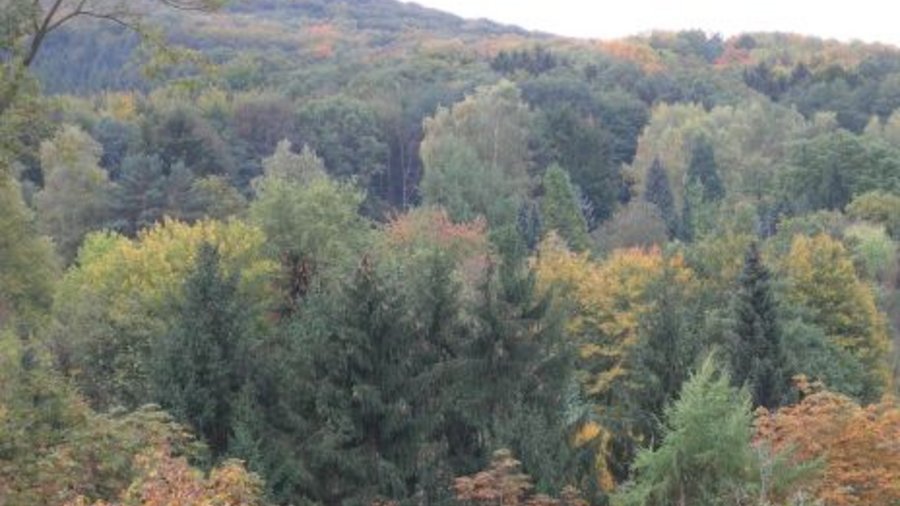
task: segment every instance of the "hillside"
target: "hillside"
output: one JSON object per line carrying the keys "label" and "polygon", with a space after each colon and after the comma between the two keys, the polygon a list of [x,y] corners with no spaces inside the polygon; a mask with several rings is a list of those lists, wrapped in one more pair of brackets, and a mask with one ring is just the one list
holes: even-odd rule
{"label": "hillside", "polygon": [[[404,506],[667,506],[678,505],[764,506],[900,504],[900,136],[900,48],[778,33],[748,33],[726,38],[698,31],[658,32],[616,40],[571,39],[453,15],[394,0],[247,0],[209,11],[172,10],[157,0],[134,0],[146,38],[108,20],[77,16],[40,40],[40,15],[55,2],[14,1],[0,15],[0,127],[0,505],[120,506],[203,505]],[[215,0],[178,0],[179,5],[215,7]],[[43,39],[37,61],[19,57]],[[66,7],[112,4],[62,0]]]}

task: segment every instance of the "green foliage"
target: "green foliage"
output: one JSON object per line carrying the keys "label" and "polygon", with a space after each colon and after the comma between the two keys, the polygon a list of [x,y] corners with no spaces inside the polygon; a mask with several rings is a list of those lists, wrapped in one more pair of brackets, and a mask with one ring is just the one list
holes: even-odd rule
{"label": "green foliage", "polygon": [[785,194],[790,201],[799,200],[800,210],[815,210],[822,209],[843,210],[856,195],[878,190],[893,192],[900,192],[900,169],[897,154],[893,148],[878,141],[855,136],[845,131],[836,131],[817,136],[796,146],[791,157],[791,166],[785,174],[784,188]]}
{"label": "green foliage", "polygon": [[594,122],[582,118],[569,106],[556,106],[549,106],[538,119],[536,129],[536,137],[539,144],[535,158],[541,163],[558,164],[566,168],[573,181],[590,204],[592,213],[591,219],[604,220],[612,214],[620,192],[621,180],[616,162],[613,158],[612,135]]}
{"label": "green foliage", "polygon": [[542,223],[546,230],[554,230],[565,240],[573,250],[580,251],[586,249],[588,241],[587,228],[587,223],[581,211],[577,194],[566,171],[556,164],[547,169],[543,179],[543,195],[541,208],[542,218]]}
{"label": "green foliage", "polygon": [[45,142],[41,148],[41,161],[44,177],[44,187],[35,196],[35,204],[42,229],[53,238],[61,255],[67,263],[74,258],[85,235],[93,230],[99,229],[107,217],[109,195],[112,188],[105,173],[99,166],[100,146],[78,127],[68,126],[62,129],[52,141]]}
{"label": "green foliage", "polygon": [[706,203],[720,201],[725,195],[725,188],[720,177],[712,143],[704,137],[700,137],[692,143],[691,155],[686,174],[686,185],[697,184],[702,190],[702,202]]}
{"label": "green foliage", "polygon": [[847,208],[847,213],[854,218],[867,220],[876,223],[885,225],[889,235],[896,240],[900,240],[900,195],[893,194],[880,191],[874,191],[865,193],[854,198]]}
{"label": "green foliage", "polygon": [[648,448],[640,451],[634,463],[634,479],[613,497],[613,504],[625,505],[730,504],[728,499],[743,495],[757,477],[758,465],[750,445],[753,432],[750,396],[745,390],[739,391],[732,388],[727,374],[718,371],[712,359],[708,358],[694,376],[685,383],[678,400],[666,409],[662,440],[658,448]]}
{"label": "green foliage", "polygon": [[155,357],[152,375],[155,397],[160,404],[171,411],[179,420],[195,429],[197,433],[209,446],[215,456],[221,455],[227,450],[232,428],[233,402],[242,387],[243,378],[248,372],[246,363],[252,348],[252,328],[248,310],[251,306],[240,298],[238,290],[238,273],[223,274],[218,248],[210,243],[202,243],[196,255],[195,264],[184,280],[181,303],[171,311],[175,314],[170,331],[153,344]]}
{"label": "green foliage", "polygon": [[485,216],[492,225],[512,224],[516,212],[529,191],[529,161],[528,142],[532,118],[527,106],[521,102],[519,91],[514,84],[505,81],[492,87],[481,88],[451,109],[439,108],[436,114],[425,122],[425,137],[420,148],[425,171],[421,186],[425,204],[444,206],[456,221],[469,221],[479,215]]}
{"label": "green foliage", "polygon": [[644,190],[642,196],[645,201],[655,205],[661,214],[667,226],[669,237],[674,237],[678,229],[678,223],[679,221],[671,188],[668,176],[659,159],[655,159],[653,163],[647,171]]}
{"label": "green foliage", "polygon": [[774,408],[782,403],[790,374],[786,369],[783,353],[781,329],[769,272],[762,260],[758,245],[754,241],[747,250],[734,304],[735,340],[731,354],[731,364],[732,378],[737,386],[746,386],[751,395],[754,406]]}
{"label": "green foliage", "polygon": [[53,292],[58,268],[51,243],[46,239],[38,235],[32,214],[23,201],[20,186],[12,177],[0,174],[0,330],[16,315],[25,323],[30,322],[34,323],[42,318],[52,303]]}
{"label": "green foliage", "polygon": [[227,274],[240,273],[240,293],[253,317],[252,326],[263,326],[262,314],[276,305],[268,283],[276,270],[275,264],[264,257],[265,236],[259,229],[237,221],[226,223],[203,221],[190,225],[166,220],[131,240],[112,234],[94,234],[88,237],[73,268],[66,273],[57,292],[52,313],[54,324],[45,337],[59,368],[74,377],[91,404],[105,408],[121,405],[131,407],[140,405],[150,399],[153,343],[170,332],[178,314],[172,310],[182,298],[181,285],[195,263],[195,256],[201,244],[208,242],[217,245],[222,255],[222,266]]}
{"label": "green foliage", "polygon": [[0,492],[5,504],[12,506],[66,502],[80,496],[95,500],[112,499],[126,488],[135,474],[131,458],[143,450],[158,445],[166,445],[174,451],[192,458],[202,457],[203,449],[184,428],[173,422],[169,416],[154,406],[145,406],[131,413],[99,414],[91,411],[70,385],[54,371],[45,367],[33,346],[14,337],[11,332],[0,332]]}
{"label": "green foliage", "polygon": [[632,248],[636,247],[647,248],[664,244],[669,240],[669,231],[667,223],[656,206],[647,202],[633,201],[626,206],[618,210],[613,217],[596,230],[593,234],[597,248],[601,251],[608,252],[618,249]]}
{"label": "green foliage", "polygon": [[293,155],[287,152],[287,144],[282,144],[275,156],[265,162],[267,173],[255,182],[256,200],[251,204],[249,213],[253,222],[257,224],[266,236],[268,254],[282,264],[281,288],[284,298],[282,312],[291,312],[299,299],[306,295],[322,279],[318,276],[332,270],[346,268],[346,258],[366,242],[370,224],[358,214],[365,197],[353,184],[334,181],[318,171],[321,165],[310,151],[303,155]]}

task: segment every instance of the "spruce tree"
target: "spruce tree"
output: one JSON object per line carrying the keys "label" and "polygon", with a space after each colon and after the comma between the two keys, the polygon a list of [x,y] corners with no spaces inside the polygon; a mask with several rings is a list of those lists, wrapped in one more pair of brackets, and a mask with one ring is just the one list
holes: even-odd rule
{"label": "spruce tree", "polygon": [[187,277],[183,286],[183,299],[176,310],[177,316],[173,328],[159,343],[155,374],[156,393],[159,402],[181,420],[191,425],[206,442],[215,456],[223,455],[227,451],[232,430],[233,404],[242,388],[245,374],[246,346],[248,338],[246,304],[240,300],[237,289],[238,279],[236,274],[226,275],[221,271],[219,250],[208,242],[199,247],[194,271]]}
{"label": "spruce tree", "polygon": [[548,230],[555,230],[568,244],[572,249],[580,251],[586,249],[588,245],[588,238],[587,223],[579,205],[577,193],[571,182],[568,173],[558,165],[553,165],[547,169],[543,179],[544,195],[542,201],[542,208],[543,222]]}
{"label": "spruce tree", "polygon": [[686,175],[687,184],[699,183],[702,188],[703,202],[713,202],[720,201],[725,195],[725,188],[719,175],[713,145],[706,137],[700,137],[692,144],[691,156]]}
{"label": "spruce tree", "polygon": [[667,173],[665,169],[657,157],[648,170],[646,177],[644,192],[644,200],[657,206],[666,224],[670,238],[676,234],[678,226],[678,218],[670,183]]}
{"label": "spruce tree", "polygon": [[368,258],[364,258],[353,278],[344,288],[333,309],[327,328],[320,329],[312,345],[313,365],[316,385],[315,400],[316,427],[308,442],[307,465],[311,471],[310,498],[325,504],[371,504],[375,499],[402,500],[412,494],[408,486],[414,476],[418,434],[413,410],[415,393],[409,384],[417,366],[409,330],[404,325],[403,308],[398,291]]}
{"label": "spruce tree", "polygon": [[734,308],[735,328],[735,338],[732,360],[733,379],[736,385],[746,384],[752,396],[754,405],[770,408],[777,407],[782,401],[786,386],[785,361],[783,354],[776,304],[772,290],[769,271],[763,264],[757,244],[753,242],[748,248],[739,282]]}
{"label": "spruce tree", "polygon": [[510,448],[521,458],[527,472],[546,490],[559,490],[572,463],[567,441],[568,427],[565,420],[565,392],[572,378],[573,355],[565,336],[563,313],[549,294],[539,294],[536,289],[534,274],[526,265],[523,255],[525,248],[519,241],[500,241],[499,249],[503,259],[499,265],[490,267],[480,290],[481,304],[477,311],[476,329],[462,353],[463,363],[461,385],[466,393],[462,398],[462,418],[475,432],[473,450],[485,459],[494,449]]}

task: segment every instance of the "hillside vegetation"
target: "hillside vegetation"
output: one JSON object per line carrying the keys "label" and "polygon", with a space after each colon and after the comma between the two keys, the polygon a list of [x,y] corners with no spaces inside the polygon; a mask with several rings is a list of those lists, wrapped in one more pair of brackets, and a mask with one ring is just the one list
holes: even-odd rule
{"label": "hillside vegetation", "polygon": [[774,33],[749,33],[727,38],[698,31],[659,32],[617,40],[574,40],[387,0],[143,0],[130,3],[5,0],[0,43],[0,506],[303,505],[755,506],[900,504],[900,408],[897,404],[900,331],[900,48]]}

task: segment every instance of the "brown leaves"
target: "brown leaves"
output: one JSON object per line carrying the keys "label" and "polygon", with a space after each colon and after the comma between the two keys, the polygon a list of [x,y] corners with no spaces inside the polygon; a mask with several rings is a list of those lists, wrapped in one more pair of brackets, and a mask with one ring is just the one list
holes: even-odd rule
{"label": "brown leaves", "polygon": [[535,494],[531,478],[521,470],[521,463],[513,457],[511,451],[503,449],[495,452],[488,469],[471,476],[460,477],[455,480],[453,487],[457,500],[467,504],[477,505],[510,506],[587,506],[586,501],[582,500],[576,490],[570,487],[564,489],[559,500],[543,494]]}
{"label": "brown leaves", "polygon": [[900,410],[893,400],[886,400],[863,408],[848,397],[823,390],[808,396],[799,404],[783,408],[773,414],[761,409],[757,421],[757,442],[768,442],[775,450],[792,449],[796,462],[824,459],[824,473],[815,488],[817,495],[825,504],[834,506],[900,503]]}
{"label": "brown leaves", "polygon": [[[116,503],[96,502],[91,506],[255,506],[263,504],[261,497],[262,482],[255,475],[248,473],[239,461],[227,461],[212,471],[207,478],[201,472],[191,467],[183,457],[173,457],[168,446],[160,445],[137,456],[134,461],[137,477]],[[66,506],[87,506],[88,502],[83,496]]]}

